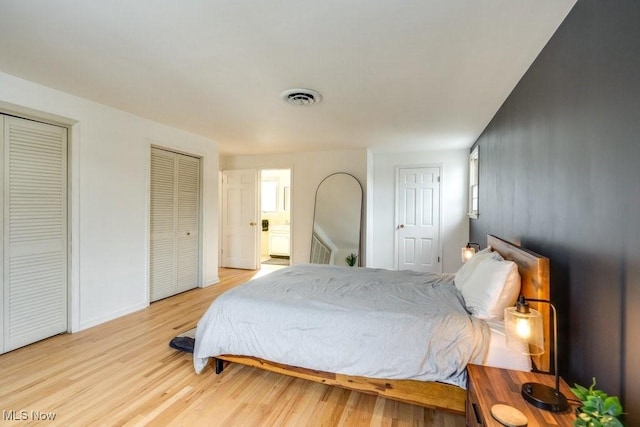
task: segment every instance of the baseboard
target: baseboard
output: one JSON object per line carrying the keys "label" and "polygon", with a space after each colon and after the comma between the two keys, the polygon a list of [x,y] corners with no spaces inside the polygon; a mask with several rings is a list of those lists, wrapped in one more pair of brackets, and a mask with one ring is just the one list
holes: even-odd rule
{"label": "baseboard", "polygon": [[108,314],[104,316],[92,319],[85,321],[81,321],[79,325],[79,329],[71,332],[79,332],[121,317],[135,312],[146,308],[150,305],[146,302],[136,304]]}

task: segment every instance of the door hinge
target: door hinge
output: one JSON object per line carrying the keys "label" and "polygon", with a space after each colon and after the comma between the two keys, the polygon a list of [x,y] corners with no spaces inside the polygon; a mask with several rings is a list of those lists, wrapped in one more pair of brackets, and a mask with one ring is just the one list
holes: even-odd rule
{"label": "door hinge", "polygon": [[437,182],[439,183],[441,179],[439,175],[437,178]]}
{"label": "door hinge", "polygon": [[438,264],[440,262],[440,258],[438,255],[437,260]]}

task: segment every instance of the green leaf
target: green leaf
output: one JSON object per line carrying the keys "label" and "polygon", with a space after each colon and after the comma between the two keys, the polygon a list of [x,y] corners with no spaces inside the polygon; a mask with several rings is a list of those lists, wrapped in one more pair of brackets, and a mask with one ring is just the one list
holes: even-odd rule
{"label": "green leaf", "polygon": [[571,390],[582,402],[578,415],[574,421],[574,426],[585,427],[624,427],[622,423],[616,418],[624,411],[617,396],[609,396],[602,390],[595,389],[596,383],[595,377],[593,377],[592,383],[588,389],[583,386],[576,384]]}
{"label": "green leaf", "polygon": [[607,398],[608,396],[607,394],[600,390],[594,390],[593,393],[594,395],[603,399],[603,400]]}
{"label": "green leaf", "polygon": [[581,411],[578,415],[579,419],[581,419],[587,421],[591,418],[589,414],[582,412]]}
{"label": "green leaf", "polygon": [[573,423],[574,427],[588,427],[588,426],[587,422],[583,419],[579,417],[580,418],[576,418]]}
{"label": "green leaf", "polygon": [[575,384],[576,388],[571,388],[571,391],[582,401],[586,400],[586,396],[588,395],[589,391],[584,387],[578,384]]}
{"label": "green leaf", "polygon": [[617,418],[607,415],[602,418],[602,426],[607,427],[623,427],[623,425]]}
{"label": "green leaf", "polygon": [[617,396],[613,396],[605,399],[604,404],[604,412],[610,415],[615,417],[619,416],[622,412],[622,407]]}
{"label": "green leaf", "polygon": [[611,422],[611,427],[624,427],[624,426],[621,421],[616,418],[613,418]]}

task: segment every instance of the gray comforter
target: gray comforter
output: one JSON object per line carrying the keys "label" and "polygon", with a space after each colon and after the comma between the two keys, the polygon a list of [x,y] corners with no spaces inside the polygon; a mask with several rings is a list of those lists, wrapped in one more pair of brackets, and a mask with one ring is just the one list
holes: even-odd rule
{"label": "gray comforter", "polygon": [[461,295],[453,284],[453,276],[405,271],[313,265],[309,264],[282,269],[227,291],[215,300],[198,324],[194,354],[194,368],[199,373],[206,365],[209,357],[225,354],[253,356],[279,363],[323,371],[376,378],[440,381],[465,387],[465,367],[467,363],[482,363],[488,350],[490,331],[484,322],[469,315],[465,310]]}

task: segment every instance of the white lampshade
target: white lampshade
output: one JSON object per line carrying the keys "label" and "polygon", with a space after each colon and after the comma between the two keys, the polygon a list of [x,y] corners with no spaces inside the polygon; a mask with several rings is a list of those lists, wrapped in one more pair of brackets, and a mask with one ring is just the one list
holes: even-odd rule
{"label": "white lampshade", "polygon": [[544,353],[544,345],[543,322],[541,313],[536,310],[527,308],[526,312],[516,307],[507,307],[504,313],[506,342],[509,348],[524,354],[531,355],[539,355]]}

